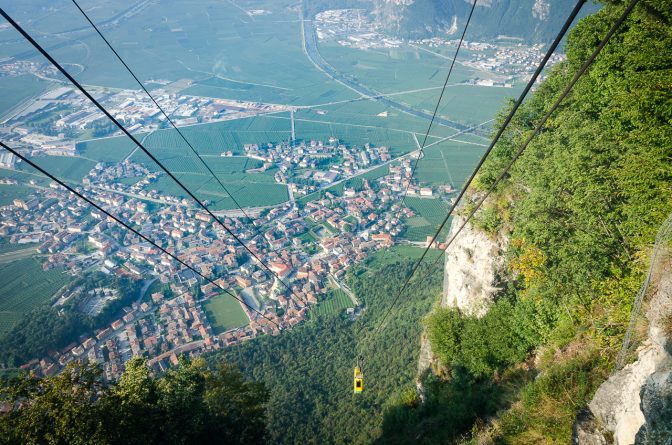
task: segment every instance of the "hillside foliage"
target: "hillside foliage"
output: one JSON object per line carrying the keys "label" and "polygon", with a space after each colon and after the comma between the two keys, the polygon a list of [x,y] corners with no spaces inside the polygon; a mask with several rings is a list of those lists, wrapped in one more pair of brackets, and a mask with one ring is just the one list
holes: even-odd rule
{"label": "hillside foliage", "polygon": [[73,364],[58,376],[41,378],[23,377],[7,382],[0,392],[0,403],[10,411],[0,416],[0,444],[183,444],[192,443],[215,444],[242,444],[263,443],[266,433],[265,416],[267,392],[262,384],[246,382],[238,371],[226,366],[220,366],[215,370],[208,370],[204,361],[184,362],[160,378],[151,376],[145,362],[137,357],[126,363],[126,369],[117,384],[107,385],[102,381],[100,369],[94,366]]}
{"label": "hillside foliage", "polygon": [[[472,389],[494,381],[498,389],[497,419],[486,426],[482,420],[473,424],[473,437],[468,430],[448,434],[440,427],[424,438],[428,444],[460,439],[477,443],[570,443],[573,420],[611,370],[626,329],[632,303],[639,287],[657,229],[672,209],[672,11],[668,0],[642,0],[630,17],[520,159],[478,215],[476,225],[486,232],[504,234],[510,240],[506,253],[505,287],[488,314],[478,320],[449,308],[437,308],[426,320],[427,332],[445,375],[429,382],[427,390],[440,396],[469,374]],[[568,36],[567,61],[557,66],[520,110],[477,178],[474,196],[490,187],[513,155],[623,10],[623,2],[609,2],[597,13],[581,20]],[[450,398],[444,399],[441,411],[407,406],[393,439],[425,432],[424,424],[439,425],[459,409]],[[500,124],[508,110],[502,110]],[[535,364],[526,360],[536,357]]]}
{"label": "hillside foliage", "polygon": [[[383,427],[381,414],[392,398],[401,397],[413,383],[416,374],[422,318],[430,309],[440,292],[442,275],[439,268],[423,282],[413,282],[410,291],[405,293],[391,312],[384,327],[380,324],[384,314],[411,269],[412,261],[407,259],[388,262],[384,259],[367,262],[350,270],[348,278],[350,289],[367,304],[363,315],[352,321],[343,313],[321,316],[276,337],[266,336],[244,344],[223,354],[212,357],[213,362],[228,362],[240,367],[244,374],[253,380],[264,382],[270,390],[269,413],[269,443],[337,444],[348,443],[358,444],[371,443],[382,435]],[[353,396],[353,370],[359,355],[363,358],[364,393]]]}

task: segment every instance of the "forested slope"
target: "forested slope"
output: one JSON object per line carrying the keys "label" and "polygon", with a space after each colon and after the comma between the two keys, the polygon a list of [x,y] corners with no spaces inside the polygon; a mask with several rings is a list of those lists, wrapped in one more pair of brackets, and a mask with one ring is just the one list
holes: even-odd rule
{"label": "forested slope", "polygon": [[202,358],[191,362],[181,362],[180,366],[159,377],[152,376],[144,360],[135,358],[127,362],[125,371],[118,382],[110,385],[104,381],[98,366],[72,363],[60,375],[40,378],[24,375],[1,382],[0,389],[0,444],[192,444],[243,444],[264,443],[266,434],[265,412],[268,393],[262,385],[245,381],[237,370],[226,366],[219,366],[214,370],[208,370]]}
{"label": "forested slope", "polygon": [[[455,392],[469,393],[485,386],[493,391],[492,422],[475,421],[473,433],[461,437],[474,443],[570,443],[574,419],[612,369],[626,329],[632,303],[642,280],[657,229],[672,209],[672,3],[661,0],[642,0],[565,102],[519,160],[509,176],[478,214],[476,225],[485,231],[509,237],[502,290],[490,312],[481,319],[465,316],[450,307],[433,311],[426,323],[433,350],[441,364],[440,377],[427,377],[428,403],[423,405],[401,404],[387,414],[396,420],[383,438],[388,442],[404,443],[421,436],[428,443],[442,443],[460,438],[450,421],[461,410]],[[477,178],[472,198],[487,189],[622,11],[622,2],[610,2],[599,12],[580,21],[567,40],[567,62],[558,66],[521,110]]]}
{"label": "forested slope", "polygon": [[[265,383],[270,390],[269,413],[269,434],[271,443],[335,444],[348,443],[370,443],[381,435],[384,406],[392,404],[391,397],[417,399],[414,388],[422,317],[427,313],[440,294],[441,284],[440,268],[424,282],[415,284],[412,292],[406,295],[391,314],[386,328],[373,333],[413,263],[409,260],[389,263],[382,252],[373,259],[350,270],[348,280],[354,293],[365,302],[367,308],[363,315],[352,322],[344,315],[329,315],[309,322],[279,336],[259,338],[211,359],[234,363],[250,378]],[[354,397],[352,389],[353,370],[359,354],[363,356],[364,392]],[[364,328],[360,338],[355,335],[363,323]]]}

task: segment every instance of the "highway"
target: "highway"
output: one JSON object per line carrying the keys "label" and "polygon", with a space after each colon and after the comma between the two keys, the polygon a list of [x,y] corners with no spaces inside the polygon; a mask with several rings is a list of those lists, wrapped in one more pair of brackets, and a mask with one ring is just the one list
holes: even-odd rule
{"label": "highway", "polygon": [[[430,113],[412,108],[411,106],[395,101],[368,87],[360,83],[355,79],[339,72],[324,59],[319,52],[316,35],[311,20],[305,18],[302,13],[301,27],[302,43],[305,54],[314,65],[332,79],[364,97],[378,102],[407,114],[431,121],[432,117]],[[434,123],[461,131],[466,130],[468,127],[464,125],[444,118],[439,116],[435,116]]]}

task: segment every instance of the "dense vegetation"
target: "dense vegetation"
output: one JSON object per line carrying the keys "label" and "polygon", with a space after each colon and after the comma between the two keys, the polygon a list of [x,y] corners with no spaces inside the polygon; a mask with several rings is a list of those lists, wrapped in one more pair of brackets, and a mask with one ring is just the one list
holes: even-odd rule
{"label": "dense vegetation", "polygon": [[[508,283],[489,313],[481,319],[466,316],[453,309],[437,309],[427,318],[427,332],[444,374],[428,380],[429,399],[438,402],[440,409],[399,402],[394,416],[396,429],[387,436],[391,442],[423,434],[427,443],[441,443],[461,437],[449,419],[464,409],[453,396],[456,385],[466,395],[485,386],[500,409],[498,419],[486,426],[475,422],[472,443],[570,443],[572,420],[609,373],[624,334],[633,299],[640,284],[656,230],[672,209],[672,28],[669,1],[643,0],[560,108],[478,215],[477,226],[488,233],[509,238],[503,281]],[[609,3],[598,13],[579,22],[567,42],[568,61],[556,68],[518,113],[509,132],[498,145],[478,177],[476,192],[487,189],[576,71],[622,11],[621,3]]]}
{"label": "dense vegetation", "polygon": [[0,401],[13,409],[0,417],[0,444],[36,444],[40,443],[67,444],[173,444],[204,443],[245,444],[262,443],[266,434],[265,421],[265,410],[268,394],[263,385],[246,382],[240,373],[227,366],[220,366],[214,371],[208,370],[203,361],[184,362],[160,378],[152,377],[144,361],[136,357],[127,363],[126,369],[119,382],[113,385],[103,384],[98,367],[71,365],[59,376],[40,378],[26,377],[11,381],[2,389]]}
{"label": "dense vegetation", "polygon": [[[60,349],[75,341],[81,336],[92,335],[95,330],[108,324],[121,314],[121,309],[135,300],[138,296],[139,282],[130,278],[110,276],[97,272],[78,279],[69,285],[70,290],[81,286],[81,292],[77,298],[73,297],[60,307],[53,307],[50,300],[22,316],[12,329],[0,338],[0,363],[5,367],[15,367],[34,359],[42,358],[48,351]],[[118,289],[120,298],[107,304],[94,318],[81,312],[80,306],[88,291],[99,287],[108,287]]]}
{"label": "dense vegetation", "polygon": [[[342,443],[370,443],[380,435],[382,430],[382,412],[390,396],[397,394],[400,398],[405,389],[412,386],[416,375],[421,325],[420,321],[440,292],[441,273],[439,269],[427,281],[414,284],[413,290],[405,295],[391,313],[385,327],[373,333],[412,264],[410,259],[388,263],[376,260],[354,267],[347,276],[351,288],[359,298],[365,299],[367,309],[360,318],[352,322],[343,314],[325,315],[276,337],[264,337],[245,344],[221,356],[212,357],[214,362],[233,362],[255,381],[265,381],[270,390],[269,413],[269,435],[271,443],[296,443],[319,444]],[[352,393],[352,374],[358,355],[363,356],[364,393],[355,397]],[[356,337],[356,332],[365,323],[361,336]]]}

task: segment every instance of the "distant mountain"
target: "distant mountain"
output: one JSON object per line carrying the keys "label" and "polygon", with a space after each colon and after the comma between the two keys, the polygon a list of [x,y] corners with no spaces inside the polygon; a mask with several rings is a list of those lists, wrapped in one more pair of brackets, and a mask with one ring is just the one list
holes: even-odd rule
{"label": "distant mountain", "polygon": [[[551,40],[575,4],[576,0],[478,0],[468,33],[470,40],[479,39],[492,39],[502,35],[520,38],[529,42],[546,42]],[[373,4],[373,12],[379,24],[389,32],[404,38],[421,38],[436,35],[459,35],[471,7],[471,2],[463,0],[371,0]],[[594,11],[598,8],[590,4],[583,13]]]}
{"label": "distant mountain", "polygon": [[[459,36],[471,6],[471,0],[307,0],[309,13],[327,9],[352,8],[365,8],[370,10],[378,24],[390,34],[409,39],[451,35]],[[490,40],[502,36],[516,37],[529,42],[548,42],[553,38],[575,4],[577,0],[479,0],[468,32],[468,40]],[[597,11],[597,6],[590,4],[584,7],[583,15]]]}

